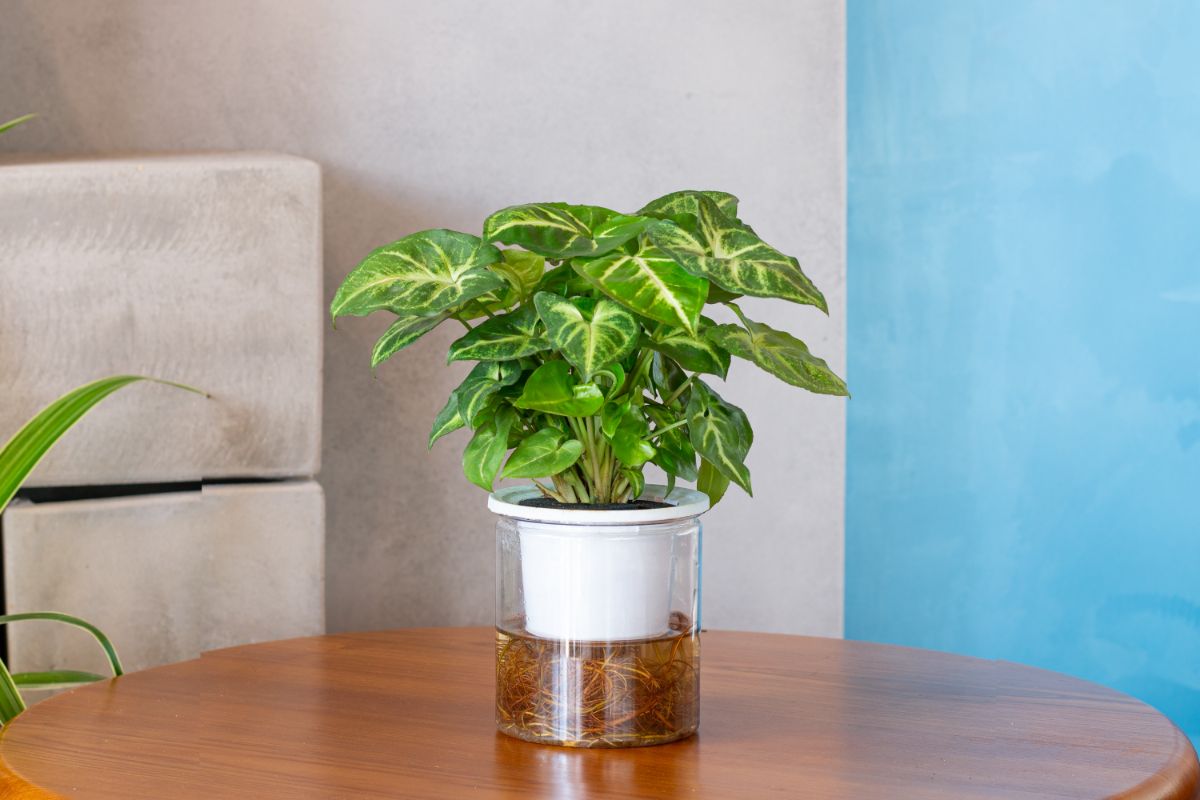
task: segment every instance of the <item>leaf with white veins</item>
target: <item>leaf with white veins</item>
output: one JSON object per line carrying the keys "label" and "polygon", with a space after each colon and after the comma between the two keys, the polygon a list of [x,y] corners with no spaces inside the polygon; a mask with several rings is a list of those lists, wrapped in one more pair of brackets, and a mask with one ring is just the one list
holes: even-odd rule
{"label": "leaf with white veins", "polygon": [[376,367],[393,355],[416,341],[449,317],[449,313],[443,312],[433,316],[403,316],[396,320],[385,332],[374,346],[372,354],[372,368]]}
{"label": "leaf with white veins", "polygon": [[484,238],[488,241],[499,241],[506,244],[517,245],[535,253],[555,259],[597,255],[613,250],[641,233],[653,220],[646,217],[628,216],[602,207],[552,202],[524,204],[503,209],[488,217],[484,225]]}
{"label": "leaf with white veins", "polygon": [[832,371],[824,360],[811,354],[804,342],[785,332],[773,329],[765,324],[743,318],[746,327],[732,324],[714,326],[705,332],[709,339],[738,357],[748,360],[788,383],[815,393],[843,396],[849,394],[845,382]]}
{"label": "leaf with white veins", "polygon": [[743,488],[748,494],[752,494],[749,469],[743,463],[753,441],[753,433],[746,415],[741,409],[725,401],[714,391],[700,380],[694,380],[691,389],[691,395],[687,408],[688,425],[691,442],[696,452],[713,465],[720,472]]}
{"label": "leaf with white veins", "polygon": [[460,360],[503,361],[521,358],[550,348],[550,342],[545,338],[538,315],[532,306],[524,306],[512,312],[494,317],[482,323],[451,344],[447,361],[451,362]]}
{"label": "leaf with white veins", "polygon": [[540,292],[533,297],[538,314],[546,326],[549,337],[554,346],[585,380],[590,380],[595,373],[621,359],[635,347],[638,339],[639,326],[634,316],[616,303],[603,299],[597,302],[587,298],[577,298],[573,301],[549,292]]}

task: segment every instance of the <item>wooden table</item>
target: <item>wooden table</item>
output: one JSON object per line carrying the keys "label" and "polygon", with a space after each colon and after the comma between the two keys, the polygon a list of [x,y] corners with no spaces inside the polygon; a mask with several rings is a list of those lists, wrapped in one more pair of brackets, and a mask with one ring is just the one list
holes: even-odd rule
{"label": "wooden table", "polygon": [[0,798],[307,798],[680,797],[693,798],[1037,798],[1056,797],[1197,798],[1199,769],[1189,741],[1163,716],[1136,700],[1093,684],[1033,668],[889,646],[792,636],[707,632],[702,636],[702,720],[699,736],[673,745],[620,751],[573,750],[525,743],[495,733],[493,725],[493,631],[481,628],[412,630],[317,637],[235,648],[86,687],[33,706],[4,731],[0,749],[7,768],[0,780]]}

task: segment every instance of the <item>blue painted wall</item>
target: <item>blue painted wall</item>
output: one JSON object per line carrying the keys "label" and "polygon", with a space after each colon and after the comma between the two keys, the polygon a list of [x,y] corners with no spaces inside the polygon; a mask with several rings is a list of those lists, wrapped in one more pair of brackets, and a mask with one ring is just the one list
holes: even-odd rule
{"label": "blue painted wall", "polygon": [[1019,661],[1087,677],[1138,696],[1165,711],[1194,737],[1200,732],[1200,45],[1200,2],[848,0],[849,262],[849,372],[846,579],[846,635]]}

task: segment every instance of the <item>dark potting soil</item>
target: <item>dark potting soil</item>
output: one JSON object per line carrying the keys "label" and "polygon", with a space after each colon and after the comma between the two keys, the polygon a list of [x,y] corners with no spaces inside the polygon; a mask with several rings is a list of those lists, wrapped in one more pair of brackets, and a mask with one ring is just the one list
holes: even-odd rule
{"label": "dark potting soil", "polygon": [[602,511],[609,510],[618,511],[654,509],[671,507],[671,504],[652,500],[640,500],[624,503],[604,503],[586,504],[580,503],[570,504],[562,503],[549,497],[534,497],[519,501],[519,505],[540,508],[546,508],[570,510],[585,510]]}

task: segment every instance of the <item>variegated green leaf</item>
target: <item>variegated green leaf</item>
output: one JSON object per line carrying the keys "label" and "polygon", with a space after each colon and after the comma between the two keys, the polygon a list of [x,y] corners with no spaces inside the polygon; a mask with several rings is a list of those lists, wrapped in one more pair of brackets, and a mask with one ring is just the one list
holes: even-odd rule
{"label": "variegated green leaf", "polygon": [[493,419],[478,429],[464,451],[462,463],[464,473],[469,480],[487,491],[491,491],[496,476],[500,469],[507,451],[508,432],[517,417],[510,407],[505,406],[498,411]]}
{"label": "variegated green leaf", "polygon": [[568,263],[564,263],[545,273],[537,288],[543,291],[548,291],[568,297],[589,294],[593,289],[592,285],[583,277]]}
{"label": "variegated green leaf", "polygon": [[550,342],[546,339],[538,314],[532,305],[527,305],[507,314],[497,316],[482,323],[453,343],[449,348],[448,362],[460,360],[503,361],[521,358],[550,348]]}
{"label": "variegated green leaf", "polygon": [[[688,377],[674,360],[660,352],[655,352],[652,359],[651,374],[651,381],[660,397],[664,400],[675,395],[687,381]],[[689,397],[689,389],[683,388],[678,400],[686,404]]]}
{"label": "variegated green leaf", "polygon": [[578,460],[583,450],[583,444],[575,439],[567,439],[564,433],[554,428],[544,428],[525,438],[512,453],[504,467],[502,475],[508,478],[534,478],[551,476],[566,470]]}
{"label": "variegated green leaf", "polygon": [[741,409],[725,401],[714,391],[701,381],[694,380],[691,389],[691,395],[687,408],[688,425],[691,443],[697,452],[720,472],[743,488],[748,494],[752,493],[749,470],[743,463],[753,441],[753,433],[746,415]]}
{"label": "variegated green leaf", "polygon": [[[670,474],[686,480],[693,481],[697,478],[695,450],[690,441],[685,426],[666,430],[660,434],[650,433],[656,447],[656,453],[652,461]],[[656,426],[656,430],[667,428],[675,422],[674,413],[649,406],[644,409]]]}
{"label": "variegated green leaf", "polygon": [[751,361],[786,382],[815,393],[845,396],[848,392],[845,382],[832,371],[824,360],[811,354],[803,342],[787,333],[773,329],[767,325],[742,318],[746,327],[732,324],[715,326],[707,330],[706,334],[709,339],[738,357]]}
{"label": "variegated green leaf", "polygon": [[624,215],[602,207],[551,202],[519,205],[503,209],[490,216],[484,223],[484,238],[488,241],[495,241],[518,246],[547,257],[561,259],[579,256],[595,256],[613,250],[641,233],[654,220],[644,217]]}
{"label": "variegated green leaf", "polygon": [[709,497],[710,506],[715,506],[725,494],[730,482],[729,478],[716,469],[708,460],[702,458],[696,481],[696,489]]}
{"label": "variegated green leaf", "polygon": [[698,203],[697,229],[693,232],[673,222],[660,221],[647,230],[647,238],[693,275],[703,277],[729,292],[762,297],[776,297],[800,303],[813,305],[827,312],[826,302],[822,294],[800,268],[798,262],[768,245],[746,227],[722,213],[711,200],[700,196]]}
{"label": "variegated green leaf", "polygon": [[713,321],[703,316],[699,322],[697,336],[677,328],[669,328],[656,337],[650,337],[647,343],[649,347],[669,356],[683,368],[690,371],[713,374],[726,378],[730,364],[730,354],[705,335],[706,331],[714,327]]}
{"label": "variegated green leaf", "polygon": [[459,415],[466,424],[475,427],[476,417],[491,397],[502,388],[513,384],[520,378],[521,368],[513,362],[482,362],[475,366],[455,391],[458,403]]}
{"label": "variegated green leaf", "polygon": [[641,496],[645,489],[645,479],[644,474],[640,468],[622,467],[619,472],[628,482],[630,486],[628,500],[634,500]]}
{"label": "variegated green leaf", "polygon": [[589,381],[596,372],[624,357],[637,345],[639,326],[634,316],[616,303],[608,300],[595,301],[590,298],[576,298],[572,301],[550,292],[538,292],[534,299],[538,314],[546,326],[548,335],[554,346],[585,380]]}
{"label": "variegated green leaf", "polygon": [[534,253],[516,249],[501,250],[502,260],[491,266],[492,270],[503,276],[509,285],[505,296],[509,301],[506,305],[520,303],[531,296],[545,272],[545,257]]}
{"label": "variegated green leaf", "polygon": [[413,343],[450,316],[446,311],[432,316],[401,316],[388,328],[375,345],[372,354],[372,368],[376,367],[397,352]]}
{"label": "variegated green leaf", "polygon": [[435,442],[442,437],[456,430],[463,428],[466,424],[459,411],[458,391],[454,390],[449,397],[447,402],[435,419],[428,441],[428,447],[431,449]]}
{"label": "variegated green leaf", "polygon": [[554,360],[541,365],[526,379],[521,396],[512,403],[515,407],[564,416],[588,417],[597,414],[604,402],[604,396],[599,386],[593,383],[578,383],[575,377],[570,374],[570,367],[566,361]]}
{"label": "variegated green leaf", "polygon": [[412,234],[373,252],[348,275],[337,292],[330,308],[334,319],[344,315],[362,316],[380,309],[389,309],[402,316],[436,314],[506,285],[505,279],[487,267],[501,259],[500,250],[472,235],[441,229],[435,229]]}
{"label": "variegated green leaf", "polygon": [[571,264],[580,274],[607,296],[642,316],[695,333],[700,312],[706,301],[708,282],[687,272],[667,254],[642,238],[633,254],[622,250],[597,258],[572,260]]}
{"label": "variegated green leaf", "polygon": [[728,216],[737,219],[738,198],[731,194],[725,192],[709,190],[685,190],[671,193],[652,201],[637,212],[638,215],[654,217],[660,219],[672,219],[681,215],[698,216],[698,199],[703,196],[714,202],[721,211]]}
{"label": "variegated green leaf", "polygon": [[42,672],[28,672],[12,674],[13,683],[20,689],[27,690],[59,690],[76,687],[103,680],[104,676],[88,672],[72,670],[54,670]]}

